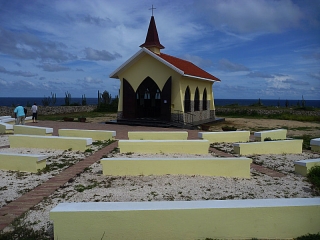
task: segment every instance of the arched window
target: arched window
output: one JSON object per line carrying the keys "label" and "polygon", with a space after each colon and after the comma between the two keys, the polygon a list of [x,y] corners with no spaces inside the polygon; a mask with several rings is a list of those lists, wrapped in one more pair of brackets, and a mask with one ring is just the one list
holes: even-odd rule
{"label": "arched window", "polygon": [[189,85],[186,89],[185,93],[184,102],[184,112],[190,112],[191,110],[190,95],[191,95],[190,92]]}
{"label": "arched window", "polygon": [[200,110],[200,106],[198,105],[200,105],[199,96],[199,90],[197,86],[195,93],[194,102],[194,111],[198,111]]}
{"label": "arched window", "polygon": [[207,110],[207,94],[206,87],[203,92],[203,102],[202,107],[203,105],[203,110]]}
{"label": "arched window", "polygon": [[161,99],[161,94],[159,89],[156,90],[155,99]]}

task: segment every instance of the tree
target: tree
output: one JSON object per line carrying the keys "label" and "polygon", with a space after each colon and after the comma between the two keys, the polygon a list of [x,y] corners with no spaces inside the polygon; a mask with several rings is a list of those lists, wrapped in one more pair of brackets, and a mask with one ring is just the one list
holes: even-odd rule
{"label": "tree", "polygon": [[105,90],[102,94],[103,103],[106,104],[110,104],[112,100],[111,94],[109,94],[109,92]]}

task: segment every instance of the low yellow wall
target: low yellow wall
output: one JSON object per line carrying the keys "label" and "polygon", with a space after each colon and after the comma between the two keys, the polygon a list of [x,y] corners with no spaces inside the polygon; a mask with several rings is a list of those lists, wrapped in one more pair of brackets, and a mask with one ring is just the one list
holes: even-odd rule
{"label": "low yellow wall", "polygon": [[0,169],[5,170],[18,171],[27,172],[31,172],[36,173],[37,171],[46,167],[46,160],[47,156],[45,155],[36,155],[5,153],[0,153]]}
{"label": "low yellow wall", "polygon": [[4,134],[13,133],[13,125],[9,124],[3,123],[0,122],[0,134]]}
{"label": "low yellow wall", "polygon": [[320,166],[320,158],[316,159],[312,159],[302,160],[294,162],[295,166],[295,172],[303,176],[306,176],[309,170],[314,166]]}
{"label": "low yellow wall", "polygon": [[113,202],[61,203],[50,211],[50,218],[54,223],[54,239],[82,240],[95,239],[111,240],[118,239],[161,240],[192,240],[209,238],[216,239],[250,239],[254,238],[265,239],[290,239],[310,233],[315,234],[319,232],[320,212],[320,198],[298,198],[294,199],[264,199],[230,200],[188,201],[146,202]]}
{"label": "low yellow wall", "polygon": [[120,149],[120,153],[126,153],[130,152],[139,153],[177,153],[200,154],[208,154],[210,142],[206,140],[119,140],[118,145]]}
{"label": "low yellow wall", "polygon": [[101,141],[114,140],[116,135],[116,132],[114,131],[94,130],[90,130],[74,129],[59,129],[58,132],[59,136],[76,137],[84,137],[91,138],[96,141],[100,140]]}
{"label": "low yellow wall", "polygon": [[13,126],[14,130],[14,134],[32,135],[44,135],[51,136],[53,132],[53,128],[39,127],[34,126],[20,125],[15,125]]}
{"label": "low yellow wall", "polygon": [[128,138],[131,140],[187,140],[188,136],[188,132],[184,131],[130,131],[132,132],[128,132]]}
{"label": "low yellow wall", "polygon": [[90,138],[84,138],[66,137],[48,136],[26,135],[20,135],[17,134],[13,135],[9,135],[9,140],[11,149],[12,148],[24,148],[57,149],[68,150],[68,149],[84,151],[86,150],[88,146],[92,144],[92,139]]}
{"label": "low yellow wall", "polygon": [[250,138],[250,131],[231,131],[227,132],[199,132],[198,135],[199,138],[207,140],[211,143],[220,142],[234,143],[235,142],[248,142]]}
{"label": "low yellow wall", "polygon": [[254,135],[256,141],[264,141],[265,138],[270,138],[272,140],[283,140],[287,138],[287,130],[285,129],[277,129],[273,130],[269,130],[265,131],[255,132]]}
{"label": "low yellow wall", "polygon": [[249,158],[105,158],[100,161],[102,165],[104,175],[122,176],[127,175],[135,176],[142,175],[164,175],[168,174],[177,175],[191,175],[214,176],[233,177],[246,178],[250,178],[250,165],[253,161]]}
{"label": "low yellow wall", "polygon": [[234,153],[242,155],[263,154],[280,154],[293,153],[291,154],[299,153],[297,154],[302,153],[302,146],[303,140],[297,139],[295,140],[291,140],[269,141],[260,142],[242,143],[234,143],[233,145],[234,149]]}

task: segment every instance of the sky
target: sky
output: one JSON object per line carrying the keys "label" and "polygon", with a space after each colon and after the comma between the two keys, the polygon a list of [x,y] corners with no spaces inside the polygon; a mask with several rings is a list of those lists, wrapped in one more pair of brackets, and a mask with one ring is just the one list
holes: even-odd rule
{"label": "sky", "polygon": [[160,42],[165,48],[161,52],[190,61],[221,80],[213,85],[214,96],[218,99],[296,99],[315,100],[320,99],[320,0],[152,0],[53,0],[49,1],[37,0],[0,0],[0,97],[47,97],[54,93],[58,97],[64,97],[67,92],[73,97],[97,97],[98,92],[108,91],[114,98],[119,92],[120,80],[109,78],[110,74],[140,50],[139,46],[144,43],[150,21],[152,5]]}

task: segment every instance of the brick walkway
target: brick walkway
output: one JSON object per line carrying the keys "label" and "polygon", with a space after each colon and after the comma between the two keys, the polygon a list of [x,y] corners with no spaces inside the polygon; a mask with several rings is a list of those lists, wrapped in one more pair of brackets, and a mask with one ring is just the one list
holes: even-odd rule
{"label": "brick walkway", "polygon": [[[101,159],[103,155],[107,154],[113,150],[113,149],[119,145],[117,141],[111,144],[72,166],[45,182],[35,188],[34,189],[8,204],[0,209],[0,230],[3,230],[6,226],[10,225],[13,220],[29,210],[34,206],[39,203],[45,198],[49,196],[71,179],[84,171],[84,169]],[[26,124],[29,125],[54,128],[53,135],[58,135],[58,129],[66,128],[75,129],[90,129],[95,130],[95,129],[116,131],[116,139],[128,139],[128,131],[178,131],[180,130],[175,128],[163,128],[139,126],[118,125],[114,124],[90,123],[68,122],[42,121],[36,124],[32,123]],[[251,168],[273,177],[281,177],[282,174],[255,164],[251,164]],[[232,155],[211,147],[210,150],[220,157],[231,157]],[[188,132],[189,139],[198,139],[198,134],[199,130],[190,130],[180,129]],[[8,145],[3,147],[9,147]]]}

